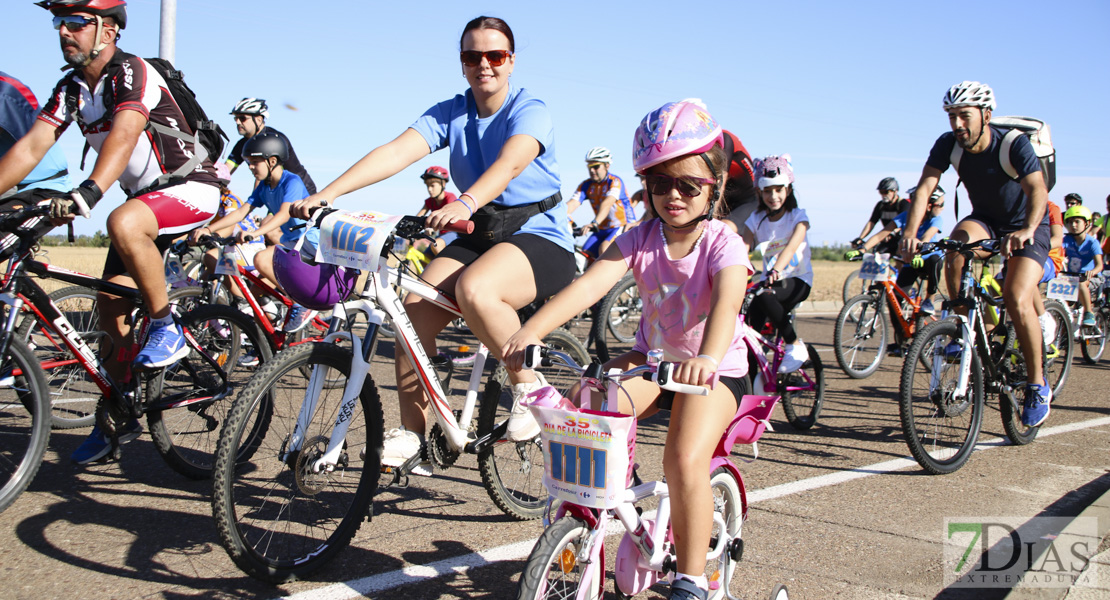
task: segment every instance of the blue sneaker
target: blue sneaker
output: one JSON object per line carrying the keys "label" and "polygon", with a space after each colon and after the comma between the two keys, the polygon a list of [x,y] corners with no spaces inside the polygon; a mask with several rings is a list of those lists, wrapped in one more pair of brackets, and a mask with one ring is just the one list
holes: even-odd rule
{"label": "blue sneaker", "polygon": [[[111,446],[108,436],[104,435],[97,424],[93,429],[89,436],[71,455],[71,461],[76,464],[83,465],[96,461],[104,457],[109,453]],[[129,442],[137,438],[142,432],[142,427],[137,419],[132,419],[119,428],[118,435],[120,444]]]}
{"label": "blue sneaker", "polygon": [[1091,312],[1085,312],[1082,321],[1082,326],[1087,327],[1097,327],[1097,323],[1095,315]]}
{"label": "blue sneaker", "polygon": [[177,324],[164,327],[153,327],[145,345],[135,358],[132,365],[135,369],[154,369],[167,367],[186,357],[189,352],[183,333]]}
{"label": "blue sneaker", "polygon": [[935,314],[935,308],[931,300],[927,299],[921,302],[920,311],[924,314],[931,315]]}
{"label": "blue sneaker", "polygon": [[286,323],[285,330],[288,333],[294,333],[304,328],[316,316],[317,311],[306,308],[298,304],[294,304],[291,309]]}
{"label": "blue sneaker", "polygon": [[1044,385],[1032,384],[1027,384],[1025,394],[1024,408],[1022,414],[1022,424],[1028,427],[1035,427],[1041,425],[1047,418],[1050,412],[1050,405],[1052,398],[1052,390],[1045,379]]}

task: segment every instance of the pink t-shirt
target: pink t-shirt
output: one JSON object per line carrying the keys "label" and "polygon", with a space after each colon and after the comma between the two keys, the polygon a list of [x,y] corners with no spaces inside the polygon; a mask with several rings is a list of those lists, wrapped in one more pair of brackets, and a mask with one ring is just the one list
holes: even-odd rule
{"label": "pink t-shirt", "polygon": [[[644,305],[634,350],[646,354],[651,349],[663,349],[666,361],[680,361],[699,355],[704,327],[712,307],[712,278],[723,268],[736,265],[744,266],[749,277],[753,271],[748,255],[748,249],[741,237],[718,220],[706,221],[702,237],[695,248],[688,256],[675,260],[667,254],[660,219],[654,219],[643,225],[632,229],[616,238],[615,242],[635,278]],[[741,377],[748,373],[747,357],[741,333],[741,317],[737,314],[732,342],[718,369],[720,376]]]}

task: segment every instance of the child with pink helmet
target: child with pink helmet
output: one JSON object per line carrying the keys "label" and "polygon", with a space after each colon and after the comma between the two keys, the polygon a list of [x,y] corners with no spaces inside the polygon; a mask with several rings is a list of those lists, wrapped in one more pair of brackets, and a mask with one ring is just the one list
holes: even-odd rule
{"label": "child with pink helmet", "polygon": [[808,216],[798,205],[794,192],[794,173],[789,154],[770,156],[756,163],[757,182],[761,193],[760,204],[739,230],[749,247],[758,246],[762,250],[764,279],[771,284],[770,288],[753,299],[747,317],[747,323],[758,331],[769,321],[788,344],[786,354],[780,367],[781,374],[798,370],[808,358],[808,351],[794,329],[791,314],[794,308],[808,297],[813,283],[813,277],[807,233],[809,228]]}
{"label": "child with pink helmet", "polygon": [[502,355],[511,369],[522,367],[523,350],[603,296],[631,268],[645,306],[633,350],[606,363],[605,368],[627,369],[645,362],[647,351],[662,348],[665,360],[679,363],[674,378],[680,382],[711,387],[706,398],[663,392],[649,381],[631,380],[624,384],[633,403],[622,397],[620,411],[646,417],[662,409],[672,411],[663,462],[670,493],[678,568],[669,597],[682,600],[705,599],[709,585],[705,574],[713,508],[709,466],[712,453],[744,394],[749,393],[747,358],[740,332],[740,312],[751,267],[745,242],[717,218],[724,209],[721,201],[730,162],[722,143],[722,129],[700,100],[690,99],[666,104],[645,116],[634,135],[633,156],[635,171],[645,176],[645,196],[657,216],[617,238],[585,274],[553,298],[504,345]]}

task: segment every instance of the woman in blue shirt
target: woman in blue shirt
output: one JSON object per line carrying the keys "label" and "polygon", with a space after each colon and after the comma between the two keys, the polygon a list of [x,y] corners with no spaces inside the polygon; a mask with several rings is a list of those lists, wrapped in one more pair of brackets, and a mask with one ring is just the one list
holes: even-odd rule
{"label": "woman in blue shirt", "polygon": [[[429,214],[427,224],[435,230],[458,220],[468,220],[483,206],[513,207],[540,204],[547,209],[531,216],[516,232],[500,243],[489,243],[478,235],[462,235],[441,252],[420,275],[426,282],[453,292],[471,331],[495,353],[521,325],[515,311],[538,298],[548,297],[569,283],[574,273],[573,247],[565,207],[559,205],[560,183],[550,116],[544,103],[509,81],[515,66],[514,39],[510,27],[499,18],[479,17],[467,23],[460,40],[460,58],[469,89],[454,98],[434,105],[397,138],[375,149],[320,192],[294,205],[294,215],[303,218],[323,202],[331,203],[338,197],[388,178],[444,146],[449,150],[449,168],[460,190],[459,199]],[[408,358],[399,352],[396,363],[402,430],[387,431],[383,456],[384,465],[399,465],[419,451],[424,438],[428,400],[422,392]],[[411,294],[404,305],[429,356],[436,356],[435,338],[454,316]],[[512,373],[514,405],[507,437],[521,441],[538,435],[539,429],[529,412],[518,404],[522,396],[545,383],[531,372]],[[424,474],[431,472],[426,466],[412,471]]]}

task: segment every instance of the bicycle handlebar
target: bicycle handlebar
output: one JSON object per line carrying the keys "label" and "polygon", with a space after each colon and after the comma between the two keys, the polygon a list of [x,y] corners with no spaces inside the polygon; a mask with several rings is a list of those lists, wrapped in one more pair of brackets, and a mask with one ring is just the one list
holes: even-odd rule
{"label": "bicycle handlebar", "polygon": [[[674,362],[661,361],[655,368],[650,364],[641,365],[614,375],[604,374],[605,378],[623,380],[639,377],[653,381],[662,389],[685,394],[706,396],[710,391],[705,387],[675,382],[673,378]],[[532,370],[539,366],[550,366],[555,364],[555,359],[562,366],[580,374],[585,374],[596,366],[596,372],[601,373],[600,364],[594,363],[587,367],[580,366],[569,354],[538,345],[529,345],[525,351],[524,368]]]}

